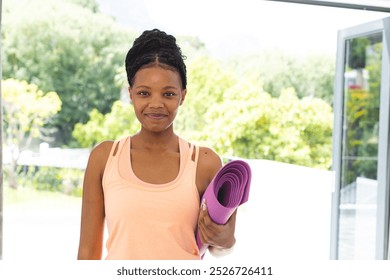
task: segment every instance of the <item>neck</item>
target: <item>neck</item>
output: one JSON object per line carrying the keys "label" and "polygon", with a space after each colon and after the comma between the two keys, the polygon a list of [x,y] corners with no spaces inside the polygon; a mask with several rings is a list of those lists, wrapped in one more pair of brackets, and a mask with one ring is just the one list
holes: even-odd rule
{"label": "neck", "polygon": [[173,145],[176,146],[178,136],[173,132],[173,130],[172,125],[170,128],[162,132],[153,132],[145,130],[143,128],[135,135],[133,137],[135,143],[134,144],[141,146],[145,148],[151,148],[151,149],[155,148],[168,147]]}

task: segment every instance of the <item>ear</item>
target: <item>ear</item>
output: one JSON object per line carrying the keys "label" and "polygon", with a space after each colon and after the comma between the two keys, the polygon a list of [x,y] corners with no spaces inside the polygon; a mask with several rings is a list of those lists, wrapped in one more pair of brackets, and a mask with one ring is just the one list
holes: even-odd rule
{"label": "ear", "polygon": [[180,105],[182,105],[185,99],[187,92],[187,90],[185,89],[183,90],[182,91],[182,96],[181,100]]}

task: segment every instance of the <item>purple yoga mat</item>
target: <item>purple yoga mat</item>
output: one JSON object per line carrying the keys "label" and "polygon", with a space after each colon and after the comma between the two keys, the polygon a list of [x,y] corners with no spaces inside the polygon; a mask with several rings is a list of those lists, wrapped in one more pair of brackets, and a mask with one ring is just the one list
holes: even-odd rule
{"label": "purple yoga mat", "polygon": [[[251,178],[251,170],[248,164],[241,160],[233,160],[224,165],[216,174],[204,193],[202,197],[202,202],[204,198],[206,201],[208,212],[213,221],[218,224],[225,224],[236,209],[248,200]],[[208,246],[203,244],[200,238],[199,231],[196,234],[196,239],[200,254],[203,258]]]}

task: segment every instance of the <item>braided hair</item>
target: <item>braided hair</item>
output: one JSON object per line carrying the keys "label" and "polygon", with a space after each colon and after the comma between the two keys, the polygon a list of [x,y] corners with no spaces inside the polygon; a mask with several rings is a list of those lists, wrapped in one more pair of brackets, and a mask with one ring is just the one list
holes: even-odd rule
{"label": "braided hair", "polygon": [[169,68],[178,72],[181,78],[182,88],[186,89],[187,82],[186,71],[186,66],[184,62],[185,56],[182,55],[180,47],[177,45],[175,37],[157,29],[144,31],[138,38],[136,38],[132,46],[126,55],[125,64],[127,74],[127,78],[130,86],[134,85],[134,80],[136,73],[140,68],[155,65]]}

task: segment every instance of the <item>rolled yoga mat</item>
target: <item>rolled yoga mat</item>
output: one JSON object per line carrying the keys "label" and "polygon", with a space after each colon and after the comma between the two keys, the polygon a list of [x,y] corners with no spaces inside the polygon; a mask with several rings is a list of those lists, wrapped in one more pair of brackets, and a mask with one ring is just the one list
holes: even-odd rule
{"label": "rolled yoga mat", "polygon": [[[242,204],[248,201],[251,178],[251,170],[248,164],[241,160],[233,160],[224,165],[217,173],[206,189],[202,197],[202,202],[205,198],[209,215],[214,222],[218,224],[225,224],[236,209]],[[196,237],[200,255],[203,258],[208,246],[203,244],[200,238],[199,232],[197,230]]]}

